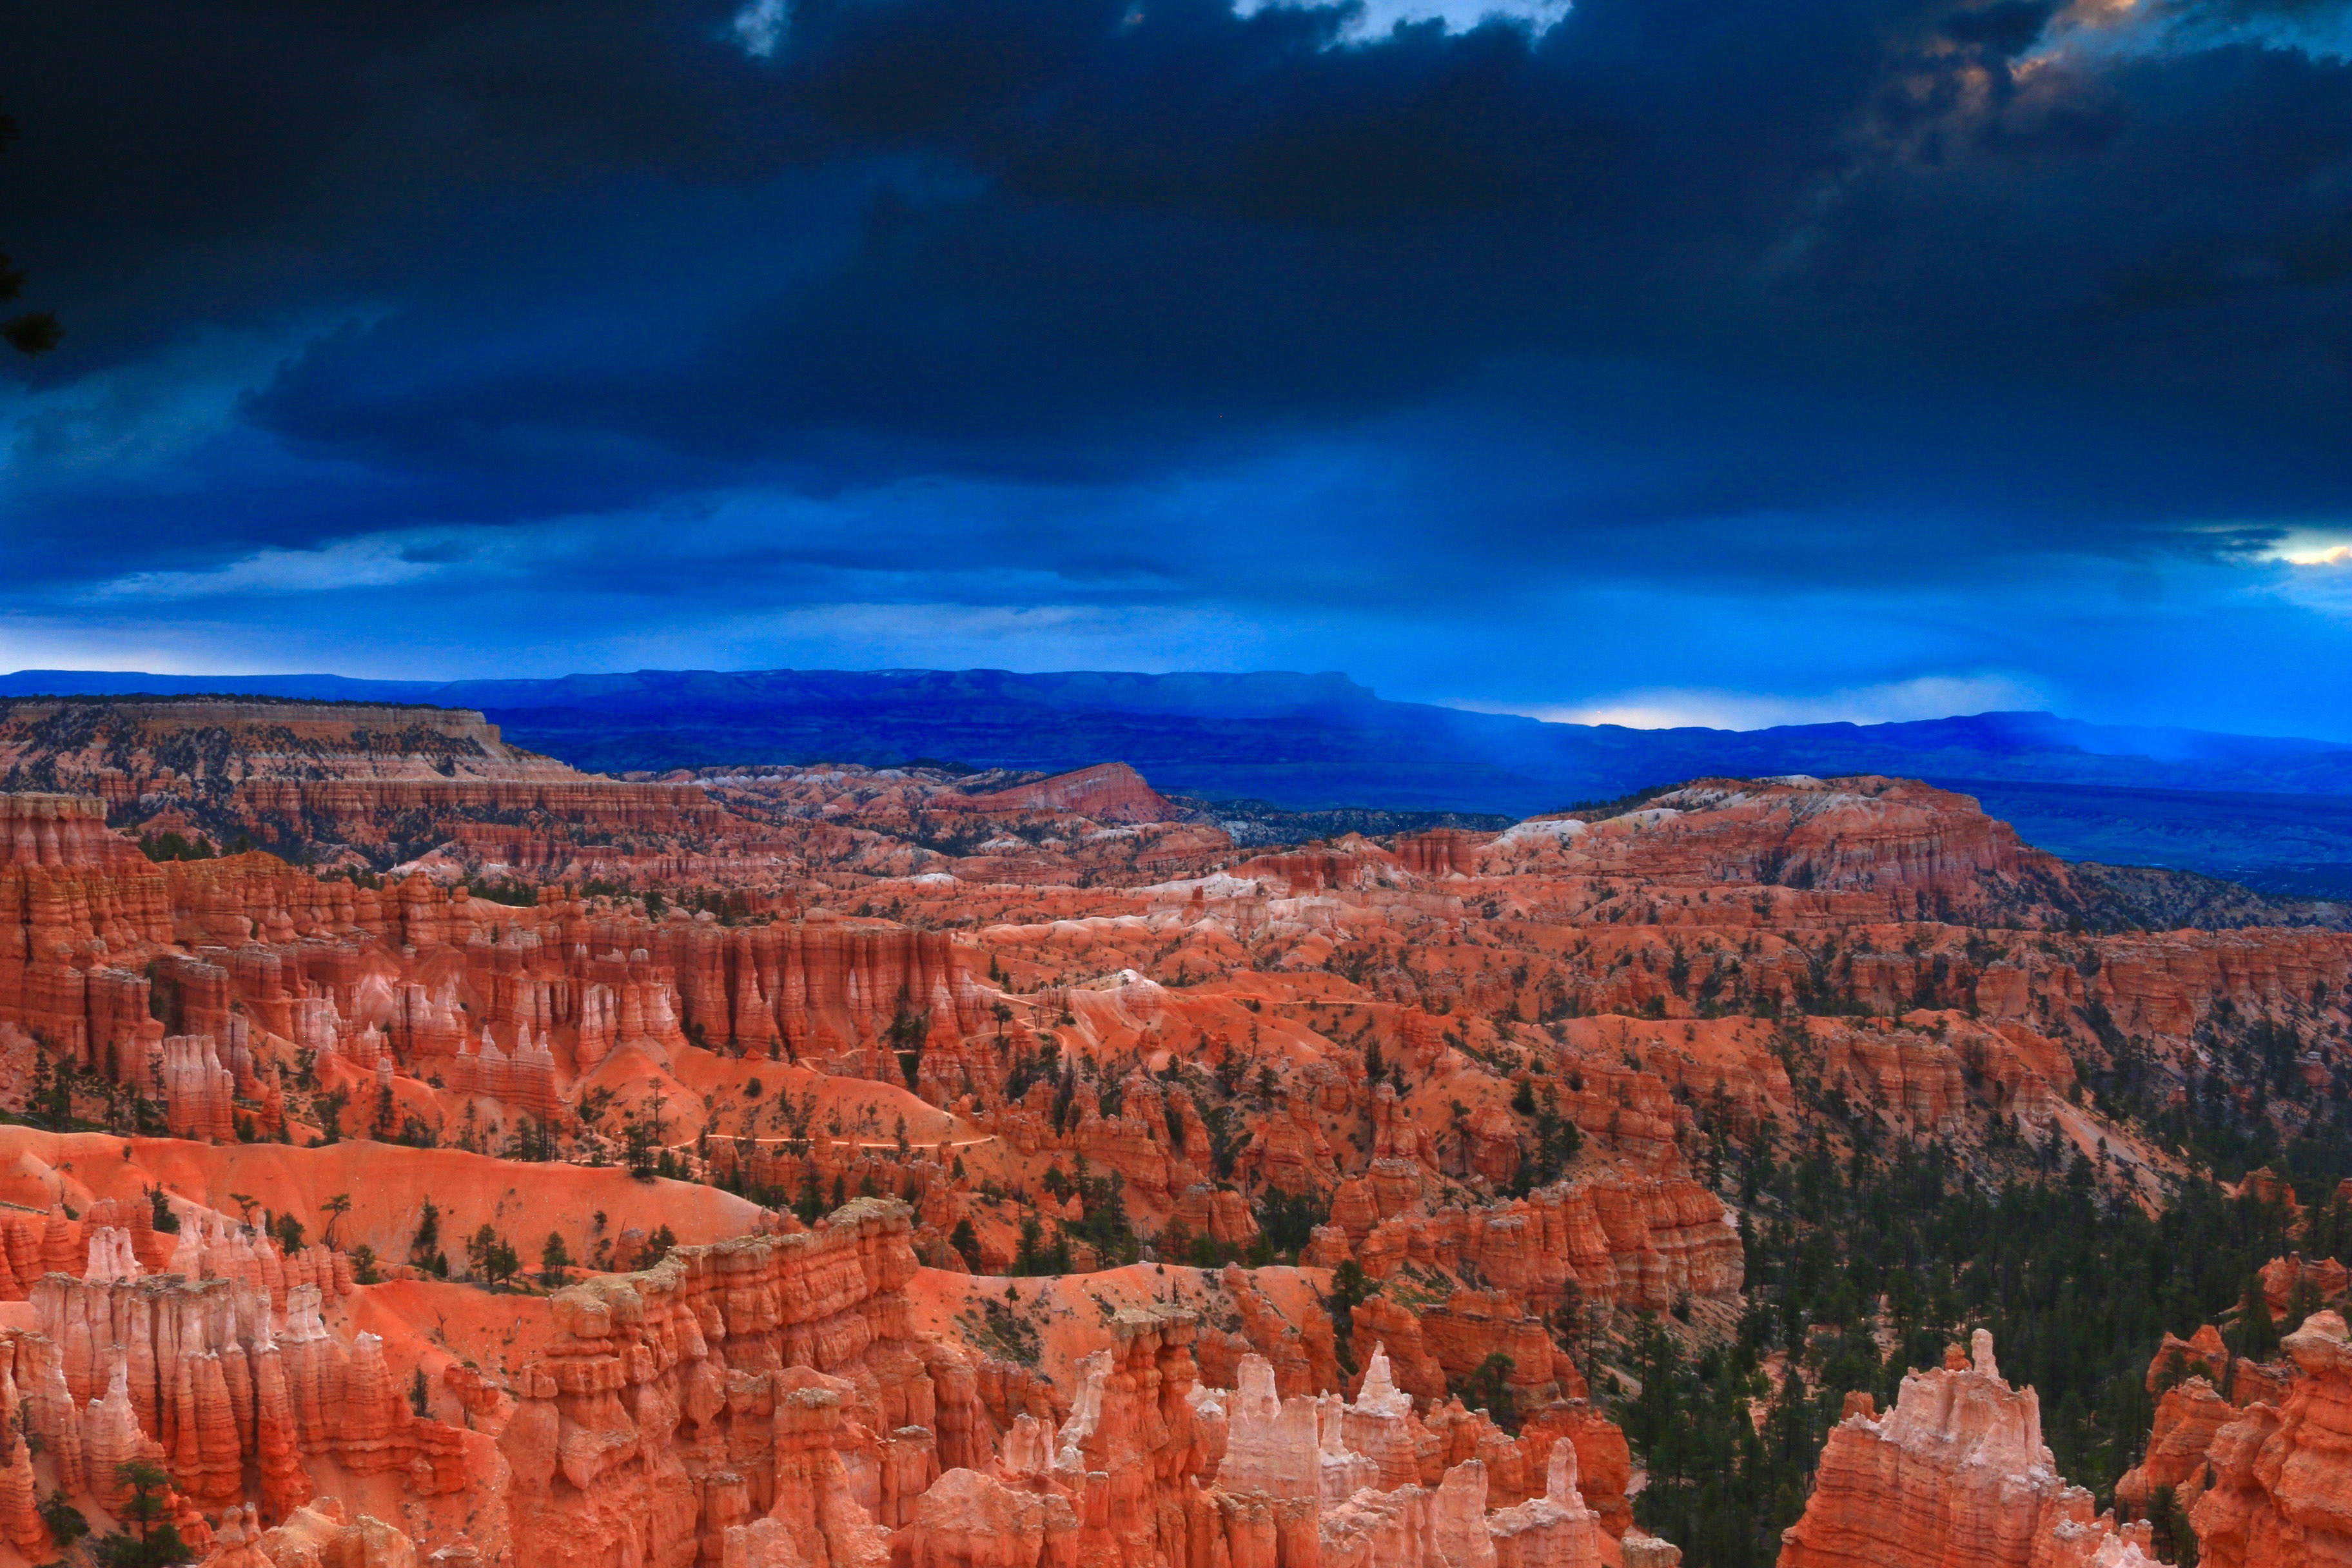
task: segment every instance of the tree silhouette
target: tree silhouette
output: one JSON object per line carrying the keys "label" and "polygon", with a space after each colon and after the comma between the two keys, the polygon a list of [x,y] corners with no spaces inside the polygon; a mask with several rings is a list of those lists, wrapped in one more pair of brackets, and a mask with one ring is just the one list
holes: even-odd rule
{"label": "tree silhouette", "polygon": [[88,1519],[70,1501],[63,1491],[54,1491],[39,1505],[38,1513],[59,1548],[68,1548],[90,1532]]}
{"label": "tree silhouette", "polygon": [[167,1512],[167,1505],[162,1494],[167,1489],[167,1478],[159,1467],[142,1461],[129,1461],[117,1466],[117,1479],[132,1492],[118,1510],[121,1518],[134,1526],[142,1543],[149,1539],[154,1525],[162,1521]]}
{"label": "tree silhouette", "polygon": [[1516,1366],[1515,1359],[1504,1352],[1491,1352],[1464,1382],[1460,1393],[1465,1405],[1485,1409],[1498,1426],[1514,1432],[1518,1425],[1515,1396],[1507,1382]]}
{"label": "tree silhouette", "polygon": [[965,1261],[974,1274],[981,1272],[981,1251],[974,1226],[968,1215],[958,1220],[950,1237],[950,1245]]}

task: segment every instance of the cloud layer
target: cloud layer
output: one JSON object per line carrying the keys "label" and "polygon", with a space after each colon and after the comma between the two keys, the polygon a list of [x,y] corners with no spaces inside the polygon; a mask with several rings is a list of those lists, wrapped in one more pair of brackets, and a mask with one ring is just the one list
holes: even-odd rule
{"label": "cloud layer", "polygon": [[1861,716],[1937,693],[2031,692],[2079,714],[2352,734],[2332,689],[2352,650],[2339,543],[2352,520],[2352,86],[2343,4],[2176,0],[2063,10],[2033,0],[1515,0],[1235,7],[1220,0],[762,0],[728,5],[485,0],[387,8],[139,2],[40,8],[0,68],[0,99],[26,132],[0,169],[6,245],[72,334],[50,360],[0,368],[0,653],[128,643],[184,668],[317,667],[453,675],[665,663],[1348,668],[1395,695],[1564,710],[1672,707]]}

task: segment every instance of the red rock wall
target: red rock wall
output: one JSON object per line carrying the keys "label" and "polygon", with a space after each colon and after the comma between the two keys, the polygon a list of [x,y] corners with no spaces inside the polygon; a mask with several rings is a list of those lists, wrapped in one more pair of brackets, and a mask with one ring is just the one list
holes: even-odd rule
{"label": "red rock wall", "polygon": [[2315,1314],[2284,1343],[2300,1373],[2281,1405],[2256,1404],[2213,1432],[2208,1454],[2216,1479],[2189,1511],[2200,1542],[2200,1563],[2212,1568],[2268,1568],[2273,1564],[2324,1565],[2352,1563],[2352,1352],[2343,1319],[2331,1311]]}
{"label": "red rock wall", "polygon": [[27,1430],[38,1435],[68,1492],[86,1482],[104,1495],[120,1461],[143,1456],[164,1467],[176,1495],[209,1510],[241,1500],[252,1477],[267,1516],[278,1520],[315,1494],[307,1461],[326,1461],[345,1476],[399,1473],[421,1494],[466,1485],[467,1435],[415,1416],[384,1365],[380,1342],[369,1333],[346,1342],[331,1334],[320,1321],[320,1282],[294,1282],[297,1272],[322,1277],[329,1291],[351,1289],[348,1267],[338,1272],[307,1254],[298,1272],[268,1253],[272,1289],[254,1280],[171,1276],[93,1282],[50,1274],[32,1288],[36,1330],[0,1333],[0,1360],[8,1369],[0,1398],[25,1403]]}
{"label": "red rock wall", "polygon": [[864,1561],[884,1549],[869,1520],[898,1522],[940,1468],[988,1464],[994,1444],[971,1368],[956,1352],[912,1335],[903,1289],[916,1270],[908,1211],[898,1204],[860,1200],[815,1232],[679,1249],[648,1272],[593,1279],[552,1298],[557,1333],[546,1354],[516,1377],[517,1410],[499,1438],[515,1479],[510,1511],[520,1560],[551,1565],[628,1561],[675,1568],[695,1563],[706,1540],[757,1514],[778,1519],[811,1562]]}
{"label": "red rock wall", "polygon": [[1585,1300],[1646,1310],[1664,1310],[1684,1297],[1727,1298],[1740,1288],[1745,1264],[1738,1238],[1719,1199],[1688,1178],[1562,1183],[1507,1204],[1481,1209],[1449,1208],[1383,1221],[1370,1228],[1353,1250],[1368,1275],[1383,1279],[1407,1262],[1460,1272],[1466,1267],[1496,1287],[1548,1308],[1559,1300],[1571,1282]]}

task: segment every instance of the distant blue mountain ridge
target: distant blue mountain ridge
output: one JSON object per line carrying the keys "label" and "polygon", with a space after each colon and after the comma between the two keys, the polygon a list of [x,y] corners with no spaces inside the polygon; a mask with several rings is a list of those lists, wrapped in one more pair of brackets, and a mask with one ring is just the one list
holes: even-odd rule
{"label": "distant blue mountain ridge", "polygon": [[1698,776],[1876,773],[1917,777],[1973,794],[2035,844],[2068,858],[2197,869],[2277,895],[2352,897],[2352,743],[2158,727],[2099,725],[2042,712],[1995,712],[1898,723],[1787,725],[1754,731],[1567,724],[1385,700],[1343,675],[903,670],[645,671],[533,679],[384,681],[326,675],[185,676],[30,669],[0,678],[0,697],[230,693],[316,700],[436,704],[480,710],[515,742],[592,770],[617,773],[759,763],[939,763],[1057,771],[1112,759],[1133,763],[1161,790],[1214,800],[1253,799],[1292,811],[1350,806],[1532,815]]}

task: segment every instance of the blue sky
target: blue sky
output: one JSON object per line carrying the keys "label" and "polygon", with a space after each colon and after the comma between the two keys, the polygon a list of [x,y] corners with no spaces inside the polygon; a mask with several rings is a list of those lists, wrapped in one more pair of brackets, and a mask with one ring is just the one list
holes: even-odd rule
{"label": "blue sky", "polygon": [[190,0],[21,8],[0,89],[24,136],[0,158],[0,244],[68,330],[57,353],[0,363],[0,666],[457,676],[659,667],[1344,668],[1388,695],[1555,716],[1737,724],[2046,706],[2086,718],[2352,737],[2352,80],[2346,5],[2308,1],[1536,0],[1235,7],[1225,0],[599,0],[358,8]]}

